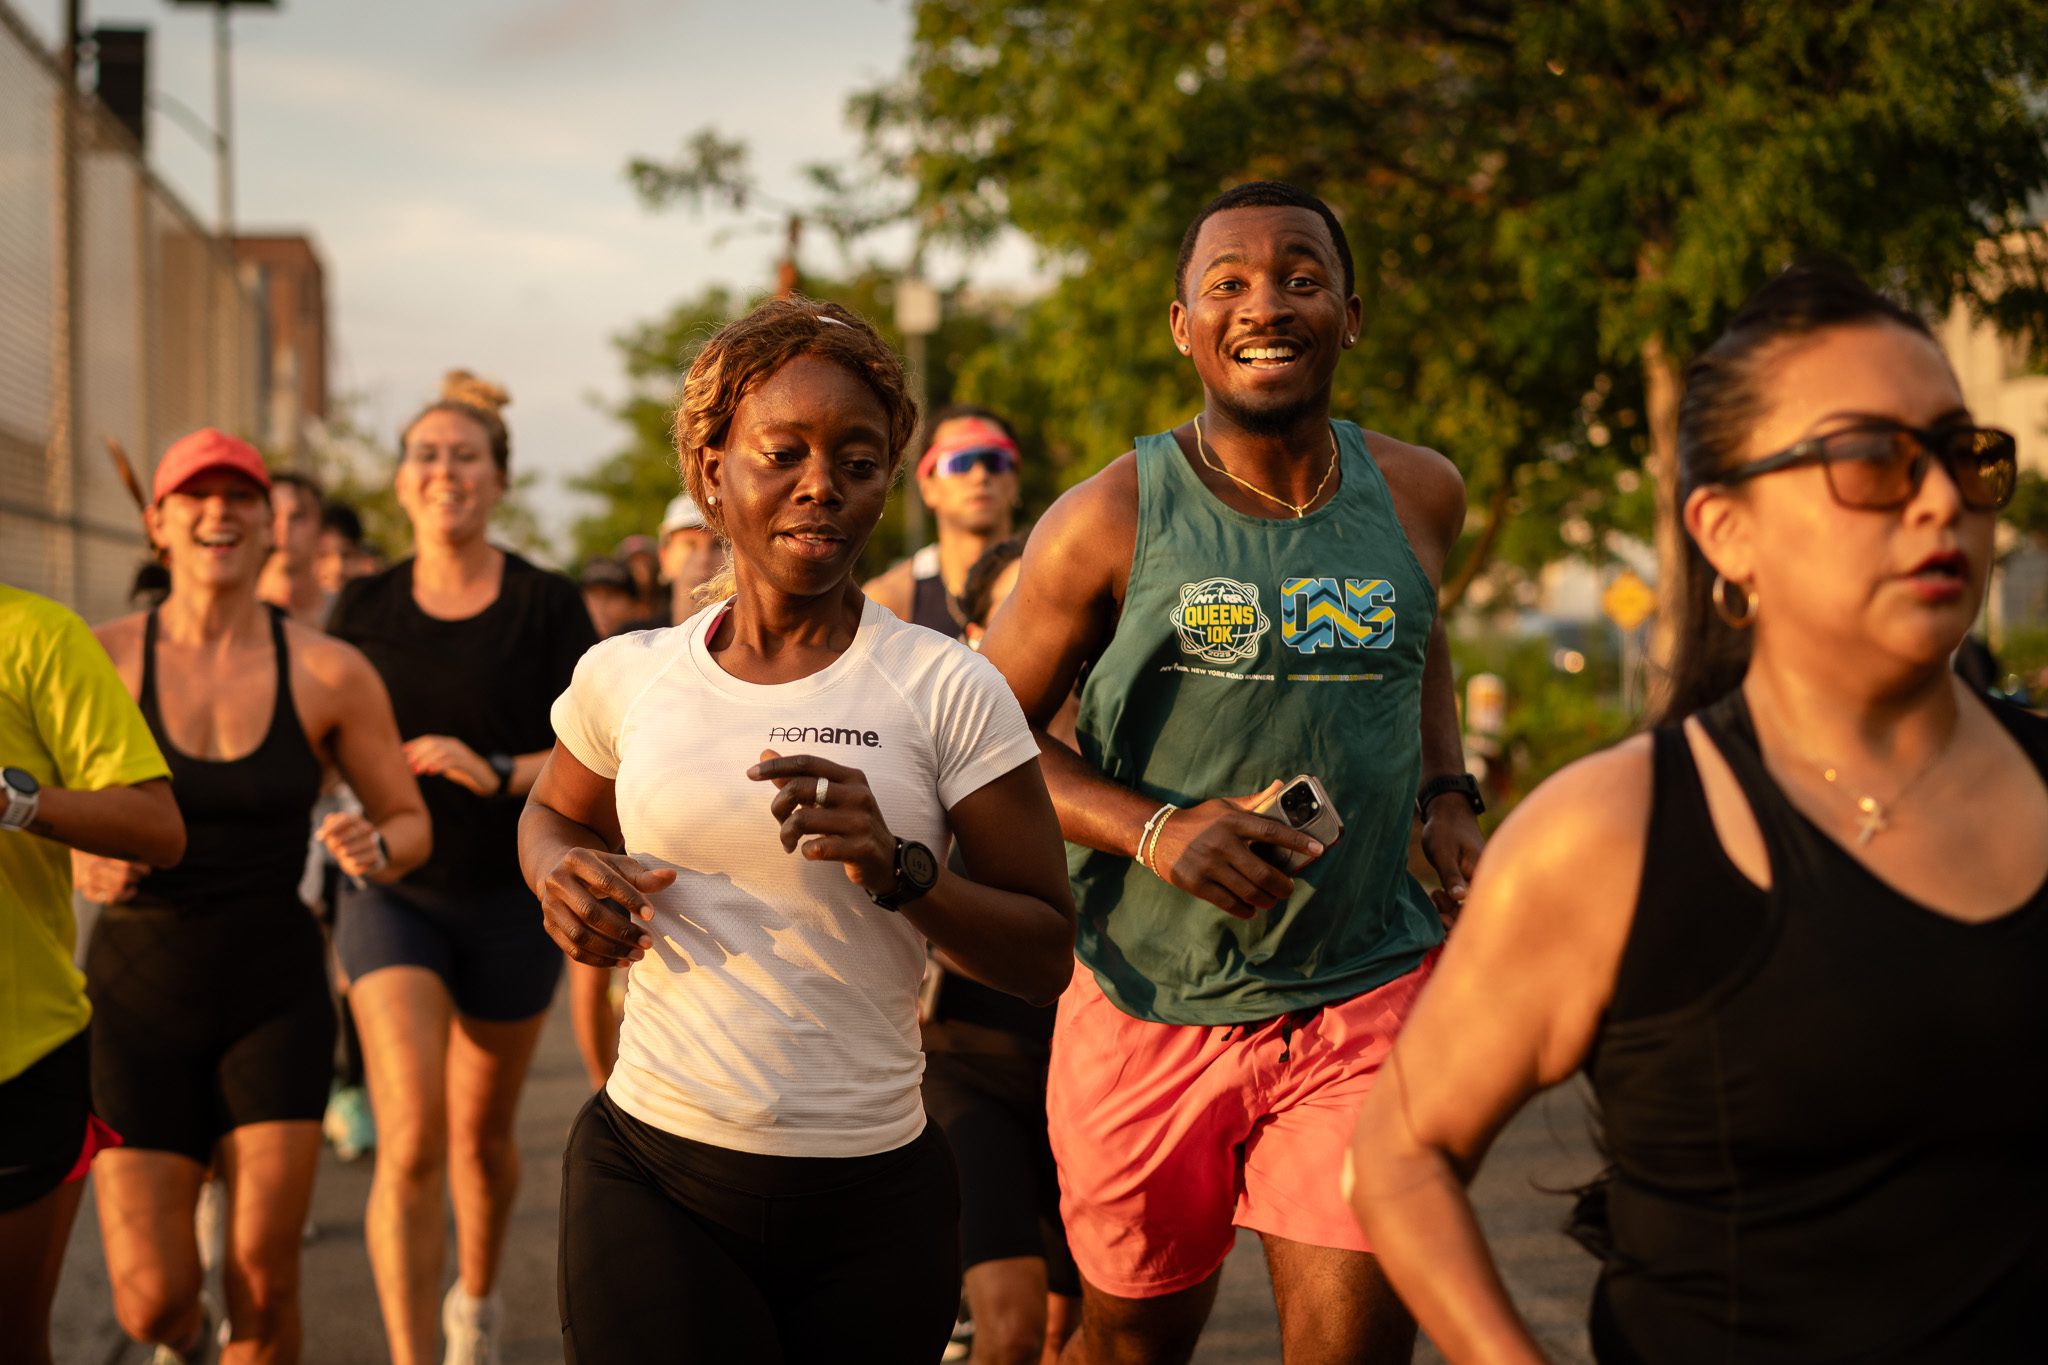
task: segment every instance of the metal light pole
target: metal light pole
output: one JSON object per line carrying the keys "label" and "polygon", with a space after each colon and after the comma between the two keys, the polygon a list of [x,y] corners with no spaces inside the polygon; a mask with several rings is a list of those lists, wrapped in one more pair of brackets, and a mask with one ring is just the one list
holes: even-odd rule
{"label": "metal light pole", "polygon": [[[926,345],[928,336],[937,330],[940,319],[940,298],[937,290],[920,278],[908,275],[895,283],[895,324],[905,338],[908,362],[920,416],[918,433],[913,438],[913,449],[919,447],[928,423],[929,390],[926,374]],[[914,555],[925,543],[924,507],[913,469],[905,484],[904,517],[904,555]]]}
{"label": "metal light pole", "polygon": [[277,0],[171,0],[177,6],[206,5],[214,9],[214,47],[215,107],[213,131],[217,156],[217,232],[223,242],[231,241],[234,227],[234,177],[232,145],[231,10],[238,6],[277,9]]}

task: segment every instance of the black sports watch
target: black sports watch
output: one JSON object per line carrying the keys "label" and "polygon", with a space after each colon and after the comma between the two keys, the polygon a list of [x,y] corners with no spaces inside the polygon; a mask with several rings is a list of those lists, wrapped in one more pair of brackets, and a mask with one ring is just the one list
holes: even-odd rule
{"label": "black sports watch", "polygon": [[1426,823],[1430,806],[1438,797],[1454,792],[1462,794],[1469,803],[1475,816],[1484,813],[1486,806],[1480,794],[1477,780],[1468,772],[1451,775],[1440,775],[1423,783],[1417,796],[1416,809],[1418,818]]}
{"label": "black sports watch", "polygon": [[490,794],[495,798],[501,798],[508,794],[509,786],[517,763],[512,755],[502,752],[497,752],[488,756],[486,761],[499,778],[498,787]]}
{"label": "black sports watch", "polygon": [[899,911],[902,906],[929,893],[935,885],[939,872],[939,866],[932,852],[922,844],[904,840],[899,837],[896,841],[895,869],[897,880],[895,889],[885,895],[869,894],[874,903],[889,911]]}

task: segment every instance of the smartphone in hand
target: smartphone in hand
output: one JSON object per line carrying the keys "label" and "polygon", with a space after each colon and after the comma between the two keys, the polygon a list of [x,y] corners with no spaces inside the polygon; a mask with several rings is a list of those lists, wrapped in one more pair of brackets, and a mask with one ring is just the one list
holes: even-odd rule
{"label": "smartphone in hand", "polygon": [[[1319,780],[1312,775],[1302,774],[1286,784],[1275,796],[1254,810],[1254,814],[1281,822],[1316,839],[1326,850],[1342,839],[1343,823]],[[1253,852],[1291,875],[1313,860],[1305,854],[1261,842],[1250,845]]]}

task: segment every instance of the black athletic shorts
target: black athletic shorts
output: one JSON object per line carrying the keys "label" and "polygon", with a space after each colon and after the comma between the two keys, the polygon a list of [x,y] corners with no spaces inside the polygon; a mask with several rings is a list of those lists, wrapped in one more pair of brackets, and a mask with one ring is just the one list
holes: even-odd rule
{"label": "black athletic shorts", "polygon": [[337,956],[350,983],[386,966],[425,966],[441,978],[461,1014],[487,1021],[510,1022],[532,1018],[548,1010],[564,966],[564,954],[547,934],[538,901],[522,883],[481,890],[457,899],[430,892],[368,884],[359,889],[345,882],[339,896],[334,937]]}
{"label": "black athletic shorts", "polygon": [[733,1151],[674,1136],[627,1115],[600,1090],[576,1118],[564,1156],[558,1276],[566,1365],[638,1365],[651,1361],[716,1365],[894,1365],[941,1359],[959,1303],[957,1179],[943,1133],[930,1123],[916,1139],[892,1151],[854,1158],[795,1158]]}
{"label": "black athletic shorts", "polygon": [[85,968],[92,1002],[92,1089],[95,1111],[133,1148],[174,1152],[206,1165],[219,1138],[234,1128],[269,1121],[320,1120],[331,1080],[336,1024],[325,971],[323,936],[309,909],[293,898],[217,909],[181,910],[159,903],[110,905],[97,923]]}
{"label": "black athletic shorts", "polygon": [[0,1214],[32,1205],[62,1185],[76,1164],[85,1143],[91,1100],[89,1027],[50,1051],[19,1074],[0,1085]]}
{"label": "black athletic shorts", "polygon": [[928,1051],[923,1082],[924,1102],[928,1117],[945,1131],[960,1173],[962,1266],[1022,1256],[1041,1256],[1046,1262],[1049,1292],[1072,1296],[1081,1294],[1079,1274],[1070,1253],[1060,1215],[1057,1172],[1048,1136],[1045,1102],[1047,1062],[1028,1056],[978,1052]]}

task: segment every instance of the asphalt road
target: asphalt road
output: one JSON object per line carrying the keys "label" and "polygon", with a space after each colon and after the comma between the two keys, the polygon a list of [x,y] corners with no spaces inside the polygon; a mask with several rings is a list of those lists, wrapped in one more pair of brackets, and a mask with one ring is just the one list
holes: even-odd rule
{"label": "asphalt road", "polygon": [[[1480,1214],[1512,1293],[1557,1365],[1590,1363],[1583,1326],[1594,1263],[1559,1233],[1570,1201],[1554,1193],[1586,1178],[1594,1168],[1581,1091],[1567,1086],[1540,1099],[1504,1133],[1474,1190]],[[575,1048],[563,989],[540,1045],[518,1123],[525,1172],[512,1225],[502,1284],[508,1323],[503,1365],[561,1361],[554,1274],[560,1160],[567,1127],[589,1091]],[[303,1281],[307,1365],[379,1365],[387,1359],[361,1228],[371,1169],[369,1159],[345,1165],[325,1151],[313,1203],[314,1239],[304,1250]],[[142,1365],[149,1352],[127,1340],[114,1321],[90,1193],[71,1242],[58,1302],[53,1343],[59,1365]],[[1271,1290],[1257,1237],[1242,1233],[1226,1269],[1217,1307],[1194,1361],[1199,1365],[1279,1365],[1279,1340]],[[1442,1359],[1425,1342],[1415,1359],[1427,1363]],[[449,1280],[453,1279],[451,1222]]]}

